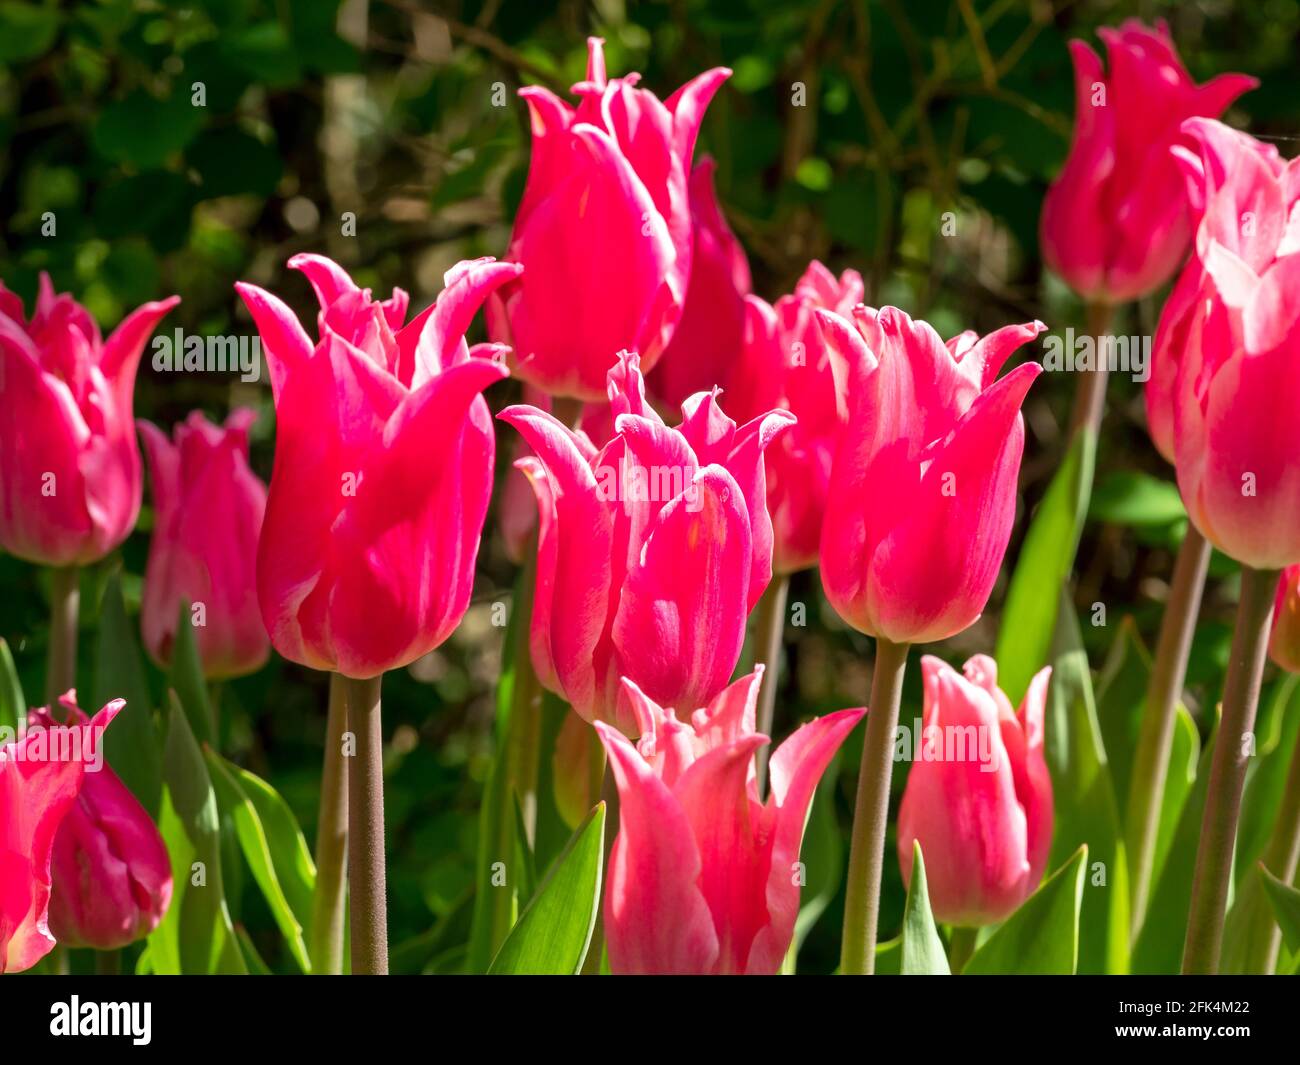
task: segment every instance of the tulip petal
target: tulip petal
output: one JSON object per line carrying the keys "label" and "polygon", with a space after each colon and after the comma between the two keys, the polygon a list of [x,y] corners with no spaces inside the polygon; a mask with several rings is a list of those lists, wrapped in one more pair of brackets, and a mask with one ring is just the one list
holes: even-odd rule
{"label": "tulip petal", "polygon": [[261,338],[261,345],[267,360],[274,403],[278,404],[286,381],[291,374],[312,357],[313,345],[295,314],[276,296],[256,286],[243,282],[237,282],[235,287],[252,316]]}

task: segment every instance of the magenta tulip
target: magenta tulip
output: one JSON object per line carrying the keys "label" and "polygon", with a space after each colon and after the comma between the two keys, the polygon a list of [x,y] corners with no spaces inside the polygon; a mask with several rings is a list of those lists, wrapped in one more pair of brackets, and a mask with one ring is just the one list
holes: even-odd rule
{"label": "magenta tulip", "polygon": [[525,405],[508,408],[499,416],[518,430],[536,454],[519,463],[533,485],[539,512],[538,570],[531,629],[532,660],[543,685],[563,696],[587,721],[604,720],[635,736],[636,720],[619,710],[618,681],[627,676],[661,704],[703,706],[729,681],[741,652],[747,615],[771,579],[772,532],[764,501],[763,451],[793,419],[775,410],[738,427],[719,407],[716,393],[699,393],[686,401],[681,426],[669,429],[646,402],[637,357],[625,353],[609,376],[610,409],[617,435],[601,449],[545,412]]}
{"label": "magenta tulip", "polygon": [[33,966],[56,945],[49,926],[51,895],[51,861],[57,834],[74,806],[88,770],[103,765],[102,732],[124,704],[120,699],[107,704],[89,724],[31,729],[19,740],[0,746],[0,888],[0,973],[20,972]]}
{"label": "magenta tulip", "polygon": [[519,90],[529,107],[533,140],[529,175],[505,259],[526,265],[526,272],[490,299],[488,313],[490,334],[513,349],[512,366],[515,375],[549,393],[594,401],[602,397],[608,369],[621,349],[638,350],[647,372],[662,354],[682,313],[691,269],[693,231],[688,181],[695,144],[705,108],[730,71],[717,67],[688,82],[664,103],[649,91],[636,88],[639,75],[607,79],[601,39],[590,37],[587,79],[572,88],[581,101],[575,109],[539,85]]}
{"label": "magenta tulip", "polygon": [[754,753],[770,739],[755,730],[755,712],[762,667],[719,693],[708,705],[681,721],[625,678],[621,684],[622,716],[635,719],[641,737],[636,746],[604,721],[597,724],[619,792],[619,831],[611,850],[604,904],[605,931],[611,970],[617,974],[777,974],[791,942],[799,906],[799,855],[806,818],[818,781],[837,749],[866,711],[862,709],[841,710],[805,724],[776,749],[770,760],[770,793],[765,803],[759,800]]}
{"label": "magenta tulip", "polygon": [[1075,71],[1076,114],[1073,141],[1063,169],[1046,195],[1039,234],[1045,260],[1079,295],[1092,302],[1125,302],[1153,292],[1174,274],[1186,255],[1193,228],[1181,177],[1170,147],[1191,144],[1179,127],[1192,116],[1217,117],[1244,92],[1258,84],[1254,78],[1228,73],[1198,87],[1184,68],[1163,21],[1152,29],[1131,18],[1118,29],[1104,28],[1098,32],[1106,46],[1108,71],[1088,44],[1078,39],[1069,43]]}
{"label": "magenta tulip", "polygon": [[689,190],[693,233],[693,250],[689,282],[681,317],[664,355],[647,378],[647,387],[656,400],[669,407],[679,407],[691,394],[720,385],[724,388],[740,362],[746,327],[746,297],[751,291],[750,269],[744,250],[728,226],[716,198],[713,160],[703,159],[690,176]]}
{"label": "magenta tulip", "polygon": [[979,654],[966,663],[963,677],[937,657],[922,657],[924,699],[921,735],[914,737],[913,759],[898,816],[898,853],[905,884],[911,882],[914,840],[921,844],[931,907],[937,921],[965,927],[986,925],[1009,917],[1040,884],[1048,859],[1053,829],[1053,791],[1043,752],[1045,706],[1051,669],[1047,667],[1034,676],[1018,712],[997,684],[996,663]]}
{"label": "magenta tulip", "polygon": [[1276,595],[1269,648],[1269,657],[1281,668],[1292,673],[1300,673],[1300,564],[1287,567],[1281,574]]}
{"label": "magenta tulip", "polygon": [[[145,937],[159,924],[171,901],[173,884],[170,861],[165,844],[151,817],[105,761],[97,769],[87,766],[78,796],[60,825],[54,840],[51,862],[52,891],[49,902],[49,928],[60,945],[108,950],[120,948]],[[60,700],[67,713],[67,726],[88,728],[88,716],[77,707],[73,692]],[[49,729],[58,727],[48,708],[30,711],[28,725]]]}
{"label": "magenta tulip", "polygon": [[291,661],[361,679],[407,665],[440,644],[458,624],[468,606],[478,545],[492,484],[495,437],[482,390],[508,374],[501,362],[471,354],[463,335],[488,292],[519,275],[521,266],[487,260],[463,262],[446,275],[446,288],[435,303],[403,327],[407,298],[401,291],[382,304],[357,287],[340,267],[323,257],[299,255],[289,261],[311,281],[321,305],[319,342],[314,347],[292,312],[278,298],[250,284],[237,285],[257,324],[269,365],[277,412],[276,454],[257,562],[258,599],[273,646]]}
{"label": "magenta tulip", "polygon": [[222,428],[212,425],[198,410],[174,430],[174,442],[150,422],[139,421],[149,467],[155,507],[155,522],[146,570],[141,616],[144,644],[156,661],[165,666],[170,662],[182,600],[190,606],[187,622],[193,624],[204,674],[211,678],[229,678],[254,671],[267,661],[270,645],[257,600],[255,572],[258,540],[266,504],[266,487],[248,467],[248,429],[256,415],[249,409],[233,411]]}
{"label": "magenta tulip", "polygon": [[42,273],[39,292],[30,322],[25,318],[21,299],[0,285],[0,387],[6,398],[0,406],[0,547],[29,561],[60,567],[96,562],[120,545],[135,525],[141,501],[141,462],[133,426],[133,392],[140,356],[158,321],[180,300],[176,297],[143,305],[126,318],[105,342],[91,314],[68,294],[56,294],[47,274]]}
{"label": "magenta tulip", "polygon": [[820,548],[822,584],[835,611],[857,630],[901,644],[942,640],[962,631],[981,615],[994,585],[1011,532],[1024,439],[1021,403],[1041,368],[1037,363],[1023,363],[998,381],[997,373],[1011,353],[1043,331],[1041,322],[1004,327],[982,339],[967,331],[945,344],[929,325],[891,307],[876,311],[859,306],[852,322],[834,313],[817,311],[828,344],[849,365],[848,422],[832,467]]}

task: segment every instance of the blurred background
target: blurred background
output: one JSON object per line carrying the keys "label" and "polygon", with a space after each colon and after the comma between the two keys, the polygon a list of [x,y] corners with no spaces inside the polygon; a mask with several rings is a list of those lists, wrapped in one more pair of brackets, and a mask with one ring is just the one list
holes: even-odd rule
{"label": "blurred background", "polygon": [[[750,257],[756,292],[771,301],[791,289],[811,258],[864,273],[869,304],[896,304],[948,334],[1040,318],[1055,332],[1083,326],[1082,307],[1041,265],[1036,233],[1043,193],[1067,152],[1074,103],[1067,40],[1128,17],[1163,18],[1194,77],[1241,70],[1262,80],[1226,118],[1294,155],[1297,143],[1298,0],[1103,2],[1056,0],[653,0],[452,2],[405,0],[107,0],[76,3],[0,0],[0,280],[31,302],[41,269],[87,304],[106,332],[139,303],[177,291],[185,300],[163,325],[196,334],[255,335],[231,284],[245,278],[274,290],[312,323],[316,305],[305,279],[283,265],[296,251],[326,252],[379,293],[401,285],[421,309],[441,291],[443,271],[460,259],[503,253],[529,164],[526,110],[514,95],[520,84],[542,83],[562,93],[584,74],[586,35],[604,35],[611,76],[635,69],[661,97],[714,64],[736,71],[709,109],[699,147],[716,158],[719,201]],[[494,749],[495,686],[504,630],[492,624],[492,604],[509,601],[516,571],[504,554],[495,509],[487,521],[472,611],[445,647],[385,681],[391,930],[395,970],[455,970],[467,927],[481,796]],[[1185,516],[1172,480],[1143,431],[1140,386],[1115,373],[1098,459],[1098,482],[1075,576],[1081,615],[1103,603],[1106,623],[1084,627],[1093,668],[1118,670],[1139,639],[1151,643]],[[326,698],[324,677],[276,659],[258,674],[227,685],[219,697],[224,752],[275,784],[313,839]],[[796,575],[790,597],[806,607],[806,626],[790,628],[777,712],[778,736],[811,715],[867,701],[871,642],[845,629],[825,603],[815,570]],[[145,357],[136,390],[136,414],[167,427],[197,407],[219,420],[237,403],[258,409],[252,465],[269,480],[275,422],[269,387],[222,373],[156,373]],[[853,782],[851,769],[827,781],[806,854],[825,913],[807,934],[799,970],[829,972],[838,957],[840,871]],[[48,611],[45,573],[0,556],[0,635],[12,645],[28,694],[41,691]],[[1029,396],[1020,524],[1007,557],[1013,560],[1025,519],[1060,460],[1074,376],[1046,374]],[[147,491],[140,527],[120,552],[84,577],[80,678],[93,678],[98,595],[111,571],[121,572],[129,615],[136,616],[151,517]],[[1226,657],[1234,589],[1216,561],[1188,681],[1201,723]],[[232,907],[273,970],[291,970],[264,902],[252,882],[233,892]],[[954,662],[993,646],[1001,588],[982,622],[935,652]],[[881,938],[896,931],[904,900],[895,860],[887,857]],[[1117,333],[1152,335],[1159,296],[1130,309]],[[920,714],[919,669],[909,670],[902,721]],[[518,385],[507,381],[489,394],[494,408],[518,399]],[[497,454],[503,474],[513,442],[502,427]],[[151,663],[146,676],[157,706],[164,678]],[[941,236],[943,213],[954,212],[955,235]]]}

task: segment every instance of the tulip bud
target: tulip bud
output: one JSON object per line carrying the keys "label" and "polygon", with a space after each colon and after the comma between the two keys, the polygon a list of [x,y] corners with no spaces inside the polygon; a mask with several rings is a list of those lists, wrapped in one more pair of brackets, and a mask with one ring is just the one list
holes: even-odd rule
{"label": "tulip bud", "polygon": [[922,657],[924,692],[922,734],[914,739],[912,762],[898,816],[898,851],[904,882],[910,884],[915,840],[921,842],[931,908],[937,921],[968,927],[1001,921],[1010,916],[1039,885],[1048,859],[1053,829],[1053,792],[1043,753],[1045,704],[1051,668],[1045,668],[1033,677],[1018,713],[996,683],[996,663],[981,654],[965,663],[964,677],[935,656]]}
{"label": "tulip bud", "polygon": [[1269,648],[1269,655],[1280,668],[1292,673],[1300,673],[1300,565],[1293,565],[1286,568],[1280,577],[1275,604]]}
{"label": "tulip bud", "polygon": [[468,608],[478,547],[492,485],[495,437],[482,390],[508,374],[503,364],[471,352],[463,337],[487,292],[520,275],[521,266],[486,259],[460,263],[446,275],[446,287],[435,304],[404,326],[406,293],[378,303],[336,264],[319,256],[298,255],[289,264],[305,273],[320,301],[320,341],[314,348],[293,313],[276,297],[250,284],[237,285],[258,326],[268,360],[277,413],[276,455],[257,561],[258,599],[273,646],[291,661],[364,679],[409,664],[446,640]]}
{"label": "tulip bud", "polygon": [[607,79],[601,39],[590,37],[587,79],[572,88],[581,101],[575,109],[539,85],[519,90],[529,108],[533,141],[528,179],[505,259],[523,264],[527,270],[491,298],[488,309],[489,333],[512,348],[515,375],[549,393],[599,401],[615,354],[624,348],[639,351],[646,371],[659,359],[682,313],[692,261],[692,226],[688,179],[698,131],[708,102],[731,72],[719,67],[694,78],[664,102],[637,86],[638,75]]}
{"label": "tulip bud", "polygon": [[57,838],[86,780],[100,772],[111,772],[103,767],[102,732],[124,704],[121,699],[109,703],[87,725],[83,714],[69,725],[42,724],[41,711],[22,739],[0,746],[0,887],[0,973],[18,972],[31,968],[55,946],[55,936],[51,934],[51,866]]}
{"label": "tulip bud", "polygon": [[133,389],[143,346],[160,319],[180,300],[176,297],[142,306],[126,318],[105,343],[88,311],[67,294],[55,294],[48,275],[43,273],[32,319],[26,321],[21,300],[0,285],[0,428],[0,547],[27,560],[56,567],[98,562],[121,543],[134,527],[141,501],[141,463],[133,426]]}
{"label": "tulip bud", "polygon": [[[155,506],[155,525],[150,545],[141,610],[144,645],[162,666],[169,664],[181,602],[189,603],[204,674],[211,678],[228,678],[256,671],[269,657],[269,641],[256,598],[255,563],[266,499],[266,488],[248,467],[248,429],[256,415],[243,408],[232,413],[223,428],[215,427],[197,410],[175,430],[175,443],[148,421],[138,423],[146,448]],[[200,625],[193,611],[202,610]]]}
{"label": "tulip bud", "polygon": [[1098,31],[1106,46],[1108,69],[1104,71],[1099,56],[1081,39],[1069,43],[1075,74],[1076,114],[1073,141],[1061,173],[1048,191],[1041,216],[1040,237],[1045,261],[1081,296],[1089,301],[1124,302],[1149,294],[1167,281],[1184,260],[1192,233],[1192,222],[1181,176],[1170,150],[1175,144],[1190,145],[1179,124],[1192,116],[1218,117],[1237,97],[1257,84],[1255,78],[1228,73],[1198,87],[1184,68],[1163,21],[1152,29],[1131,18],[1118,27]]}
{"label": "tulip bud", "polygon": [[[52,891],[49,903],[49,927],[56,940],[63,945],[108,950],[120,948],[145,937],[158,925],[170,904],[173,886],[170,862],[164,842],[150,815],[104,760],[97,767],[88,765],[76,800],[59,827],[53,843],[51,866]],[[76,705],[74,692],[60,699],[71,727],[91,727],[85,714]],[[48,708],[30,711],[28,725],[49,728],[57,725]]]}
{"label": "tulip bud", "polygon": [[776,974],[792,940],[802,881],[799,854],[806,818],[818,781],[837,749],[866,711],[862,709],[843,710],[811,721],[794,732],[771,756],[769,797],[759,802],[753,753],[770,740],[755,730],[755,709],[762,672],[761,666],[681,721],[626,678],[620,683],[624,715],[636,720],[640,739],[636,746],[605,722],[596,723],[619,793],[619,829],[610,855],[604,902],[605,931],[611,969],[616,974]]}
{"label": "tulip bud", "polygon": [[929,325],[891,307],[876,311],[859,306],[851,323],[835,313],[817,311],[827,343],[849,366],[849,417],[832,466],[820,547],[821,580],[831,605],[848,623],[864,633],[899,643],[931,642],[955,635],[980,617],[994,584],[1011,534],[1024,436],[1020,404],[1041,368],[1037,363],[1023,363],[1000,380],[995,377],[1009,355],[1044,329],[1040,322],[1005,327],[983,338],[965,332],[945,344]]}

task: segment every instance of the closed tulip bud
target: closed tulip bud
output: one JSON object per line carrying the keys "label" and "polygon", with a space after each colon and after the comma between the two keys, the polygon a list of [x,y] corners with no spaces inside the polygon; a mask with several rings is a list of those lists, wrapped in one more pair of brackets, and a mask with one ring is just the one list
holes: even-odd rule
{"label": "closed tulip bud", "polygon": [[603,721],[597,725],[619,793],[619,829],[610,854],[604,905],[605,930],[611,970],[617,974],[777,974],[792,940],[803,878],[799,855],[806,818],[818,781],[837,749],[866,711],[844,710],[813,720],[795,731],[770,757],[770,795],[760,802],[753,754],[770,740],[755,730],[755,709],[762,672],[761,666],[681,721],[625,678],[620,688],[626,716],[635,718],[641,740],[635,745]]}
{"label": "closed tulip bud", "polygon": [[1041,368],[1037,363],[1023,363],[998,381],[997,373],[1011,353],[1043,331],[1041,322],[1005,327],[981,339],[967,331],[945,344],[929,325],[891,307],[876,311],[859,306],[852,322],[831,312],[817,311],[828,344],[849,366],[849,418],[834,458],[821,537],[820,566],[823,586],[834,610],[858,631],[902,644],[946,639],[971,625],[984,610],[1002,562],[1015,514],[1018,476],[1025,435],[1020,405]]}
{"label": "closed tulip bud", "polygon": [[[52,892],[49,903],[49,928],[60,945],[108,950],[120,948],[145,937],[158,925],[170,904],[173,888],[170,860],[165,844],[150,815],[108,765],[104,760],[97,766],[87,765],[78,796],[60,825],[54,840],[51,863]],[[84,729],[93,727],[71,693],[61,699],[70,726]],[[28,726],[56,727],[48,708],[30,712]]]}
{"label": "closed tulip bud", "polygon": [[514,374],[549,393],[587,400],[600,400],[609,368],[620,349],[638,350],[647,372],[664,350],[681,315],[691,271],[693,231],[688,181],[698,131],[709,101],[730,72],[718,67],[694,78],[663,103],[650,91],[637,88],[638,74],[610,80],[606,75],[602,40],[590,38],[587,79],[573,87],[581,101],[575,109],[542,87],[530,86],[520,90],[531,115],[532,151],[528,179],[505,258],[525,265],[525,273],[490,299],[488,313],[490,333],[513,349]]}
{"label": "closed tulip bud", "polygon": [[1011,915],[1039,885],[1048,859],[1053,829],[1053,792],[1043,752],[1045,706],[1051,668],[1042,669],[1032,680],[1018,712],[997,685],[996,663],[980,654],[967,661],[962,676],[935,656],[922,657],[924,701],[921,736],[914,738],[913,758],[898,817],[898,854],[905,884],[911,881],[914,840],[921,843],[931,907],[937,921],[970,928],[1000,921]]}
{"label": "closed tulip bud", "polygon": [[468,607],[478,546],[492,484],[495,437],[482,390],[508,374],[501,362],[471,353],[463,336],[488,292],[520,274],[521,266],[484,260],[461,263],[446,275],[446,287],[435,304],[403,326],[408,298],[400,291],[382,304],[357,287],[337,264],[317,256],[297,255],[289,264],[307,274],[320,302],[320,342],[313,346],[293,313],[277,297],[246,283],[237,286],[258,325],[270,370],[277,415],[276,455],[257,561],[258,599],[272,644],[286,659],[362,679],[407,665],[445,641]]}
{"label": "closed tulip bud", "polygon": [[543,685],[562,695],[587,721],[606,720],[635,735],[636,721],[619,713],[618,680],[625,675],[662,704],[701,706],[726,685],[740,656],[747,616],[771,578],[772,532],[766,509],[763,452],[793,418],[776,410],[738,427],[718,406],[716,393],[699,393],[686,401],[680,426],[669,429],[646,401],[636,356],[625,353],[609,376],[610,411],[617,435],[599,451],[585,432],[575,432],[541,410],[525,406],[510,407],[499,416],[519,431],[535,454],[519,462],[536,494],[539,514],[538,569],[531,630],[532,658]]}
{"label": "closed tulip bud", "polygon": [[256,415],[248,409],[234,411],[220,429],[196,411],[174,431],[174,442],[150,422],[139,422],[149,464],[156,513],[140,612],[145,648],[164,667],[170,662],[182,600],[188,604],[204,675],[214,679],[238,676],[257,670],[269,656],[269,641],[257,601],[255,571],[258,541],[266,503],[266,487],[248,467],[248,429]]}
{"label": "closed tulip bud", "polygon": [[1292,673],[1300,673],[1300,564],[1287,567],[1281,574],[1275,603],[1269,649],[1269,655],[1280,668]]}
{"label": "closed tulip bud", "polygon": [[1257,81],[1241,74],[1224,74],[1199,87],[1185,70],[1163,21],[1152,29],[1131,18],[1118,27],[1098,31],[1106,47],[1108,70],[1085,41],[1070,42],[1075,75],[1076,111],[1073,141],[1063,169],[1047,193],[1041,217],[1040,237],[1045,260],[1079,295],[1090,301],[1116,303],[1136,299],[1157,289],[1173,275],[1186,256],[1193,229],[1182,179],[1170,149],[1177,144],[1191,146],[1179,126],[1192,116],[1216,117]]}
{"label": "closed tulip bud", "polygon": [[30,322],[25,318],[21,299],[0,285],[0,474],[0,547],[26,560],[55,567],[97,562],[122,543],[135,525],[141,501],[141,463],[133,423],[133,391],[140,355],[157,322],[179,301],[177,297],[144,305],[129,315],[105,342],[90,314],[68,294],[55,294],[48,275],[42,273],[39,292]]}
{"label": "closed tulip bud", "polygon": [[728,226],[715,196],[713,159],[703,159],[692,172],[689,187],[693,235],[691,270],[681,317],[663,356],[647,379],[648,390],[665,406],[676,407],[696,392],[725,384],[740,367],[746,324],[746,296],[751,292],[751,276],[744,250]]}
{"label": "closed tulip bud", "polygon": [[120,699],[107,704],[88,725],[81,720],[52,732],[43,727],[29,730],[21,739],[0,746],[0,888],[0,973],[20,972],[32,967],[56,945],[51,929],[51,867],[56,838],[73,808],[89,770],[103,765],[102,733],[124,703]]}

